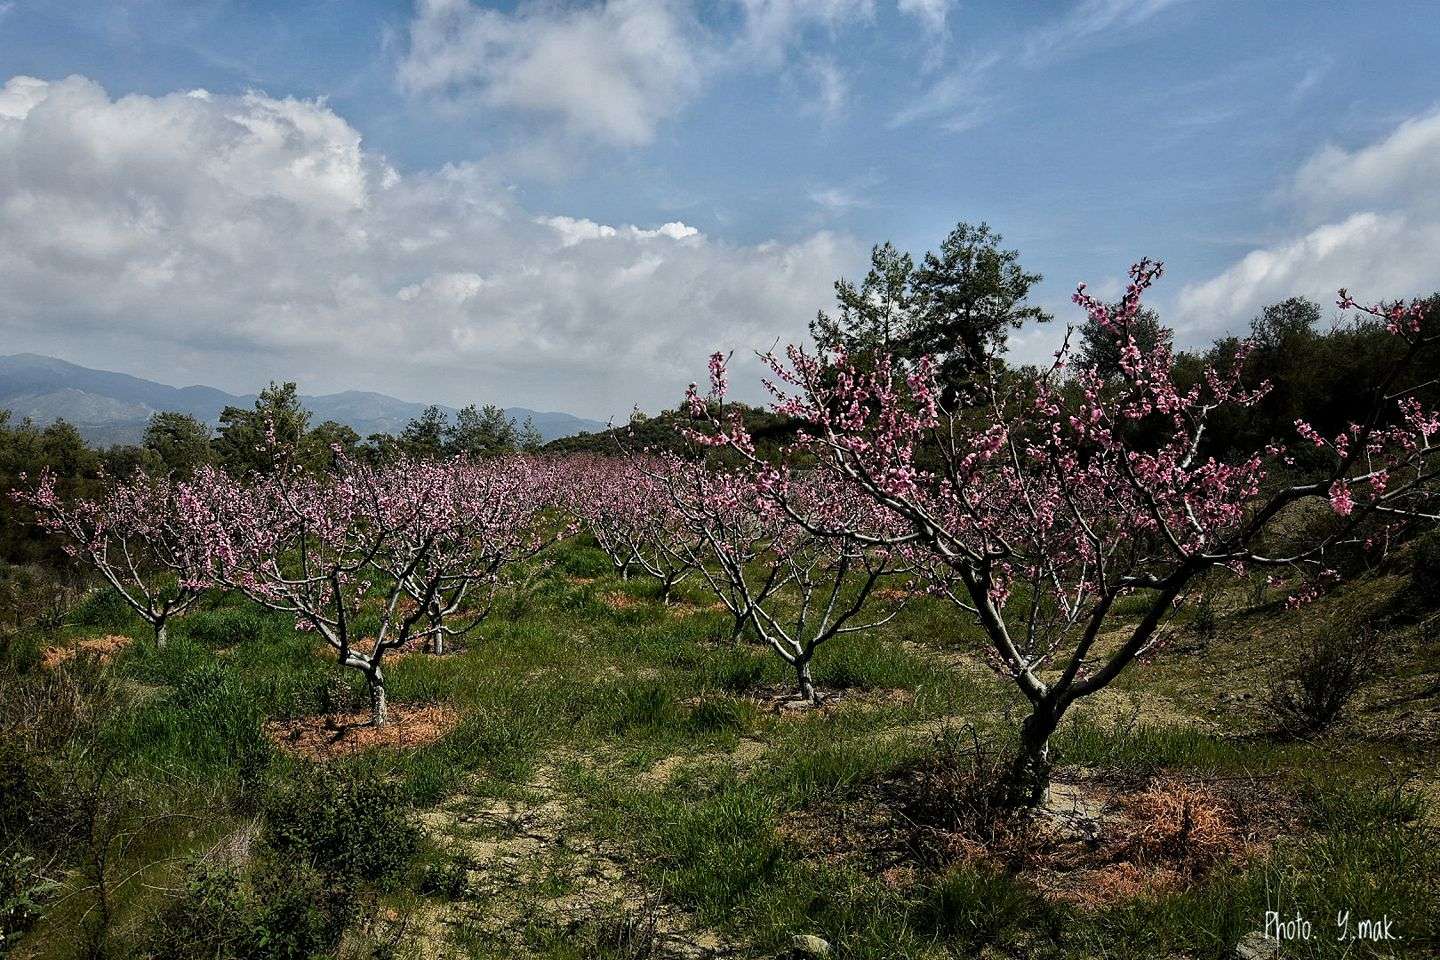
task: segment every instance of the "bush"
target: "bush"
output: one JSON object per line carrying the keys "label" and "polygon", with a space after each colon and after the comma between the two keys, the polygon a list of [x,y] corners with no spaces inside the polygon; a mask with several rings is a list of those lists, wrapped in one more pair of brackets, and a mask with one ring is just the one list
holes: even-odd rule
{"label": "bush", "polygon": [[145,954],[155,960],[203,960],[220,957],[242,960],[305,960],[330,953],[339,941],[352,912],[346,893],[328,885],[320,873],[308,865],[267,860],[259,862],[248,884],[235,868],[198,864],[192,867],[183,894],[158,917]]}
{"label": "bush", "polygon": [[948,728],[940,738],[939,749],[902,766],[889,786],[893,804],[910,827],[908,843],[920,858],[932,863],[946,864],[955,858],[954,838],[987,843],[1017,835],[1020,814],[1009,800],[1010,757],[972,730],[967,738]]}
{"label": "bush", "polygon": [[82,626],[118,631],[122,631],[136,626],[140,622],[138,617],[121,594],[112,587],[93,592],[75,607],[72,616],[75,623]]}
{"label": "bush", "polygon": [[1269,703],[1283,729],[1293,735],[1305,735],[1323,732],[1339,720],[1348,705],[1373,675],[1375,656],[1380,646],[1378,634],[1373,626],[1348,627],[1342,622],[1310,630],[1304,635],[1295,664],[1271,686]]}
{"label": "bush", "polygon": [[30,929],[41,916],[44,901],[57,885],[40,877],[36,871],[36,860],[15,848],[0,854],[0,957],[7,956],[19,935]]}
{"label": "bush", "polygon": [[266,802],[264,839],[281,859],[299,860],[312,866],[333,883],[348,884],[367,883],[386,890],[407,870],[417,851],[421,833],[404,801],[398,784],[367,776],[357,770],[326,770],[276,791]]}

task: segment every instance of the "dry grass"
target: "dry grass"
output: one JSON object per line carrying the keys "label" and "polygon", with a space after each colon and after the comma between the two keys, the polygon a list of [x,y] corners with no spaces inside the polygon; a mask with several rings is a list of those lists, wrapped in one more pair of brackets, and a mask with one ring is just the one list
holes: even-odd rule
{"label": "dry grass", "polygon": [[81,639],[71,645],[63,647],[47,647],[41,653],[40,663],[43,668],[52,670],[80,656],[93,656],[105,663],[134,642],[131,637],[120,635],[107,635],[99,637]]}
{"label": "dry grass", "polygon": [[780,828],[781,837],[826,862],[859,868],[885,885],[904,885],[919,866],[942,869],[954,864],[970,864],[1019,876],[1049,900],[1095,910],[1139,897],[1186,889],[1219,870],[1232,869],[1266,853],[1275,837],[1294,828],[1291,804],[1264,784],[1241,781],[1194,782],[1166,776],[1137,781],[1110,774],[1087,773],[1053,784],[1049,803],[1035,812],[1004,807],[991,758],[984,755],[951,762],[914,765],[840,808],[817,807],[792,814]]}

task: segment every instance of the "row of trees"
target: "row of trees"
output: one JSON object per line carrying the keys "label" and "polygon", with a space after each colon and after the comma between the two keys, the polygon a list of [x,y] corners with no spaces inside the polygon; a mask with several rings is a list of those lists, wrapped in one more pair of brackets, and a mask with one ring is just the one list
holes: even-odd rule
{"label": "row of trees", "polygon": [[340,664],[363,674],[371,694],[374,723],[387,720],[383,665],[387,652],[414,644],[442,654],[446,639],[471,633],[489,615],[496,592],[515,563],[537,553],[549,540],[543,512],[557,503],[559,476],[554,463],[519,454],[487,459],[407,460],[376,466],[350,460],[336,447],[333,472],[309,472],[293,460],[293,450],[275,444],[271,433],[272,468],[237,480],[218,467],[201,466],[186,480],[137,470],[130,477],[109,483],[100,497],[67,500],[58,493],[55,474],[47,472],[13,497],[34,511],[39,525],[63,538],[69,555],[91,566],[153,628],[157,645],[164,645],[170,621],[184,614],[207,589],[237,591],[263,606],[293,615],[298,629],[318,634],[335,652]]}
{"label": "row of trees", "polygon": [[186,414],[160,411],[151,417],[138,455],[148,466],[188,474],[203,466],[220,466],[235,477],[269,469],[269,435],[292,451],[299,462],[312,469],[323,469],[332,463],[337,447],[345,457],[377,465],[401,459],[424,459],[458,455],[476,456],[538,450],[542,440],[530,420],[518,424],[498,407],[470,405],[458,411],[453,422],[439,406],[429,406],[397,435],[379,433],[363,439],[349,426],[330,420],[311,427],[311,414],[303,406],[294,383],[272,384],[260,393],[252,409],[226,406],[220,414],[218,428],[212,432],[208,425]]}
{"label": "row of trees", "polygon": [[[1358,305],[1342,292],[1339,303],[1357,322],[1328,336],[1355,349],[1345,403],[1319,406],[1325,417],[1281,422],[1307,394],[1256,377],[1255,367],[1284,372],[1300,347],[1332,342],[1313,332],[1319,309],[1291,300],[1258,318],[1252,339],[1223,341],[1206,355],[1175,355],[1168,333],[1142,302],[1162,267],[1141,261],[1121,302],[1103,303],[1081,287],[1074,296],[1085,317],[1078,347],[1066,346],[1047,369],[1011,369],[1002,361],[1006,330],[1043,316],[1025,303],[1035,280],[987,228],[961,228],[920,265],[877,247],[876,269],[861,287],[839,284],[840,314],[816,319],[816,353],[797,346],[770,357],[774,414],[788,430],[757,437],[754,412],[729,403],[725,357],[712,356],[709,393],[692,386],[672,441],[660,450],[623,446],[618,457],[405,460],[376,466],[332,442],[327,466],[305,469],[304,436],[265,420],[259,462],[241,478],[210,466],[148,499],[132,495],[113,506],[69,506],[44,485],[21,496],[57,530],[99,543],[78,553],[116,569],[116,521],[68,527],[65,516],[112,517],[154,503],[174,525],[145,525],[142,539],[168,556],[122,568],[137,581],[149,570],[174,569],[173,592],[217,586],[241,591],[321,634],[372,685],[376,722],[384,722],[383,653],[414,638],[434,637],[471,585],[496,585],[506,564],[535,550],[571,516],[588,528],[622,574],[637,570],[658,579],[664,599],[687,577],[701,579],[733,615],[736,634],[747,627],[794,669],[799,694],[816,697],[811,661],[824,641],[884,622],[868,602],[885,577],[905,578],[953,604],[956,615],[979,626],[995,671],[1013,682],[1030,705],[1009,785],[1016,803],[1034,803],[1047,791],[1050,738],[1068,710],[1161,647],[1169,618],[1195,598],[1210,571],[1271,568],[1301,600],[1334,580],[1336,550],[1381,551],[1414,524],[1434,521],[1434,330],[1424,302]],[[1308,500],[1325,505],[1328,524],[1288,523]],[[443,456],[445,434],[430,417],[414,431]],[[484,502],[500,511],[492,527],[470,520]],[[360,610],[382,609],[356,642]],[[173,615],[148,604],[150,620]]]}

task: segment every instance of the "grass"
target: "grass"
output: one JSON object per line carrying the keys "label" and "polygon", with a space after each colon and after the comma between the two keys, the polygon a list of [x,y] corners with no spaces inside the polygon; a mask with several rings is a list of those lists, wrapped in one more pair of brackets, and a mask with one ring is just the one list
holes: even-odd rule
{"label": "grass", "polygon": [[[656,602],[652,583],[619,580],[600,551],[578,540],[555,548],[524,594],[505,597],[480,632],[455,655],[393,657],[386,671],[391,704],[444,703],[462,720],[438,742],[417,749],[372,751],[331,765],[356,781],[388,784],[406,817],[431,826],[400,888],[363,894],[395,913],[451,917],[445,936],[457,956],[619,957],[656,955],[658,931],[675,910],[746,956],[776,956],[801,932],[824,937],[841,957],[1232,957],[1237,940],[1260,928],[1266,909],[1298,910],[1329,925],[1338,908],[1358,917],[1397,917],[1407,939],[1401,947],[1314,942],[1285,956],[1408,956],[1440,941],[1437,845],[1418,793],[1398,787],[1400,769],[1435,781],[1433,754],[1352,731],[1312,744],[1253,734],[1253,716],[1224,696],[1258,689],[1265,672],[1230,652],[1282,613],[1219,606],[1211,657],[1175,654],[1125,676],[1119,693],[1164,703],[1166,710],[1123,724],[1084,714],[1066,721],[1053,744],[1061,765],[1134,778],[1165,770],[1200,779],[1259,778],[1294,800],[1298,824],[1256,859],[1176,890],[1087,909],[1047,898],[1024,876],[986,863],[899,861],[905,869],[887,874],[862,857],[831,855],[809,835],[860,818],[883,785],[934,752],[947,725],[1002,746],[1012,742],[1020,704],[1014,692],[975,666],[976,629],[936,599],[918,598],[882,630],[838,637],[816,655],[818,685],[853,697],[828,710],[787,714],[765,709],[755,694],[792,682],[788,668],[761,646],[729,643],[729,618],[688,581],[670,609]],[[138,955],[148,924],[182,884],[186,863],[274,814],[274,798],[318,771],[275,747],[263,733],[266,721],[315,714],[338,696],[363,704],[361,684],[287,618],[220,596],[172,626],[169,645],[157,650],[143,626],[102,590],[71,611],[63,638],[122,632],[136,641],[106,664],[72,663],[53,676],[36,663],[49,638],[27,634],[6,645],[2,680],[45,715],[68,718],[51,731],[19,725],[56,782],[90,782],[102,764],[110,791],[91,789],[119,837],[86,840],[73,802],[55,803],[58,895],[17,956],[77,958],[93,947],[97,896],[83,869],[87,849],[109,855],[109,954]],[[508,920],[513,938],[498,942],[481,889],[496,867],[466,852],[524,839],[547,829],[545,871],[529,879],[536,915]],[[588,889],[581,836],[620,866],[582,915],[554,906]],[[520,826],[498,834],[482,812],[501,800],[517,806]],[[382,924],[345,941],[354,956],[383,949]],[[1425,675],[1411,664],[1396,675]]]}

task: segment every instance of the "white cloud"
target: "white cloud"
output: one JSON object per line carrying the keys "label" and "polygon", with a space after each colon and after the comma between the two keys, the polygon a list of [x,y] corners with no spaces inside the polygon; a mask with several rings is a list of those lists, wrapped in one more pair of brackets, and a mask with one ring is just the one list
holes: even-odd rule
{"label": "white cloud", "polygon": [[833,120],[842,114],[847,104],[850,92],[849,84],[843,71],[834,59],[829,57],[809,57],[804,64],[804,71],[813,89],[813,102],[817,111],[828,120]]}
{"label": "white cloud", "polygon": [[417,93],[477,96],[482,104],[552,115],[569,131],[629,146],[651,141],[658,123],[679,111],[699,87],[705,66],[686,12],[663,0],[608,0],[596,6],[561,7],[528,3],[511,15],[479,6],[467,0],[422,0],[410,30],[410,49],[399,70],[403,85]]}
{"label": "white cloud", "polygon": [[1094,38],[1111,31],[1122,31],[1139,26],[1167,8],[1176,4],[1180,0],[1081,0],[1065,16],[1054,22],[1030,32],[1024,39],[1022,47],[1024,59],[1036,63],[1066,50],[1092,42]]}
{"label": "white cloud", "polygon": [[1440,197],[1436,193],[1436,185],[1440,183],[1440,109],[1431,113],[1406,120],[1382,140],[1365,148],[1349,151],[1333,146],[1326,147],[1303,165],[1295,177],[1293,194],[1312,211],[1330,210],[1358,203],[1414,202],[1440,207]]}
{"label": "white cloud", "polygon": [[874,0],[737,0],[743,13],[744,29],[743,43],[763,59],[778,61],[783,58],[792,42],[806,30],[816,28],[833,31],[846,24],[858,21],[867,22],[873,19],[875,12]]}
{"label": "white cloud", "polygon": [[473,164],[402,175],[363,146],[355,130],[323,102],[268,98],[262,94],[109,98],[100,86],[78,77],[43,85],[17,77],[0,91],[0,341],[173,382],[209,381],[230,389],[251,388],[273,376],[296,378],[313,391],[365,386],[411,398],[455,402],[480,400],[608,414],[674,403],[712,349],[747,351],[804,334],[805,322],[829,296],[830,283],[864,256],[855,242],[822,231],[793,243],[733,245],[707,237],[687,223],[615,226],[523,208],[510,192]]}
{"label": "white cloud", "polygon": [[[630,147],[651,143],[660,125],[682,112],[713,78],[727,71],[780,71],[796,62],[819,94],[822,110],[829,116],[842,107],[849,88],[833,58],[815,54],[811,47],[848,28],[873,24],[876,0],[730,0],[717,6],[693,0],[608,0],[570,5],[524,0],[511,13],[485,7],[472,0],[421,0],[409,28],[409,45],[399,67],[400,84],[409,92],[456,106],[482,105],[550,120],[566,135]],[[945,33],[952,0],[896,0],[898,10],[918,22],[932,40]],[[702,11],[721,21],[725,27],[702,23]],[[531,130],[531,139],[543,138],[547,130]]]}
{"label": "white cloud", "polygon": [[932,33],[939,34],[946,32],[948,15],[952,6],[951,0],[898,0],[897,6],[901,13],[916,18]]}
{"label": "white cloud", "polygon": [[1328,146],[1305,163],[1282,193],[1297,207],[1304,231],[1285,242],[1254,250],[1212,279],[1184,286],[1177,298],[1175,316],[1179,328],[1194,335],[1240,326],[1264,305],[1294,295],[1305,295],[1324,303],[1332,301],[1338,288],[1347,287],[1359,298],[1373,300],[1426,295],[1440,288],[1440,263],[1433,252],[1440,248],[1440,199],[1432,185],[1440,180],[1440,111],[1407,120],[1379,142],[1354,151]]}
{"label": "white cloud", "polygon": [[993,96],[984,92],[989,83],[992,70],[1000,64],[1018,65],[1033,69],[1045,66],[1079,48],[1095,46],[1105,34],[1119,35],[1140,25],[1181,0],[1080,0],[1065,15],[1029,30],[1014,40],[976,54],[956,66],[951,72],[935,81],[915,102],[898,113],[890,123],[893,128],[917,121],[934,120],[953,133],[969,129],[985,121],[992,113]]}

